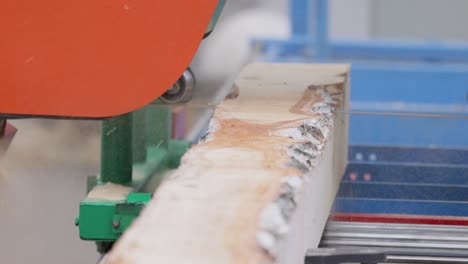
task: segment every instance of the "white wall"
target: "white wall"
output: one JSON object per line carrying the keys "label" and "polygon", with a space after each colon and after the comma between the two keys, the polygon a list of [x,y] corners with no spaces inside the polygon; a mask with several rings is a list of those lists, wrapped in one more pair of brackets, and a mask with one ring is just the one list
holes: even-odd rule
{"label": "white wall", "polygon": [[365,40],[369,38],[370,34],[370,0],[330,0],[330,37],[333,39],[342,39]]}
{"label": "white wall", "polygon": [[464,0],[374,0],[371,5],[372,21],[370,25],[372,35],[376,37],[385,38],[415,39],[422,40],[449,40],[468,41],[468,32],[466,25],[468,25],[468,1]]}
{"label": "white wall", "polygon": [[[234,77],[249,60],[251,46],[250,41],[254,38],[262,38],[285,39],[290,35],[289,9],[289,0],[246,0],[234,1],[228,1],[219,23],[215,31],[208,39],[204,40],[193,64],[194,71],[202,83],[208,80],[218,85],[224,81]],[[370,9],[369,0],[330,0],[330,36],[334,39],[349,39],[362,40],[369,38],[369,13]]]}

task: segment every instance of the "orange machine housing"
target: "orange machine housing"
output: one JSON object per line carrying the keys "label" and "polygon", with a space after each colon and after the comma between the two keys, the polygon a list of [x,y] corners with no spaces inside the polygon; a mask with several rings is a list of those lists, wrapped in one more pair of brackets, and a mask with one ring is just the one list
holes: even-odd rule
{"label": "orange machine housing", "polygon": [[16,115],[57,116],[97,118],[112,116],[132,111],[147,104],[160,96],[179,78],[190,63],[202,39],[219,0],[41,0],[14,0],[3,2],[0,12],[0,113]]}

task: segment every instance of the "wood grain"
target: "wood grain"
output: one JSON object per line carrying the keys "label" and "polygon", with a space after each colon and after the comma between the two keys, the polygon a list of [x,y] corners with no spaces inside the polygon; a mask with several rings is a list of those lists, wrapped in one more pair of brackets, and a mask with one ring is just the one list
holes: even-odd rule
{"label": "wood grain", "polygon": [[218,106],[207,133],[201,142],[186,153],[180,167],[157,191],[154,198],[141,215],[119,241],[105,260],[106,264],[161,263],[179,264],[186,263],[204,264],[211,263],[301,263],[306,249],[317,245],[346,165],[347,155],[347,116],[340,114],[347,108],[348,94],[348,65],[254,64],[246,67],[234,83],[240,94],[235,99],[227,100]]}

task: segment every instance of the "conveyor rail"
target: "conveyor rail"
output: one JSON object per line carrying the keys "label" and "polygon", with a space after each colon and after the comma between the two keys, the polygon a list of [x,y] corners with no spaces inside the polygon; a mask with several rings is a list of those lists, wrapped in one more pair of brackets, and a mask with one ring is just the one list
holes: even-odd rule
{"label": "conveyor rail", "polygon": [[372,249],[384,251],[387,255],[387,263],[468,263],[468,226],[462,226],[427,225],[411,224],[368,223],[350,222],[337,222],[331,221],[327,225],[320,244],[320,248],[343,248]]}

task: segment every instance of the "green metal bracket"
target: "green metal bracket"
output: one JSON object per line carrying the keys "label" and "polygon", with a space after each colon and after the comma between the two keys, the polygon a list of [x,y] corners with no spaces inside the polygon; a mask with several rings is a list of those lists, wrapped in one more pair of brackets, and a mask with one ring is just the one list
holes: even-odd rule
{"label": "green metal bracket", "polygon": [[[145,205],[150,201],[152,193],[141,193],[150,182],[156,187],[162,180],[163,171],[179,167],[180,159],[190,146],[191,142],[171,139],[172,118],[170,110],[161,106],[159,100],[148,106],[130,113],[105,120],[102,125],[101,166],[100,175],[88,177],[88,192],[98,185],[109,183],[131,186],[133,190],[123,201],[109,201],[86,199],[81,202],[79,216],[75,221],[82,239],[95,241],[99,252],[104,253],[111,249],[113,244],[138,216]],[[213,31],[227,0],[220,0],[207,29],[205,37]]]}
{"label": "green metal bracket", "polygon": [[98,181],[102,183],[110,182],[118,184],[127,184],[131,183],[132,179],[133,147],[132,144],[133,117],[134,113],[129,113],[124,115],[111,118],[102,122],[101,150],[101,173]]}
{"label": "green metal bracket", "polygon": [[113,228],[113,231],[119,235],[123,233],[130,225],[133,221],[140,213],[143,208],[149,201],[152,197],[152,195],[148,193],[131,193],[128,197],[126,203],[118,204],[116,206],[116,213],[113,218],[112,224]]}
{"label": "green metal bracket", "polygon": [[162,176],[164,171],[175,168],[179,165],[181,157],[192,144],[187,141],[171,140],[172,115],[169,109],[161,105],[152,105],[128,114],[103,121],[101,155],[101,175],[88,177],[88,192],[97,185],[105,184],[109,182],[124,185],[131,186],[134,190],[128,195],[126,200],[118,201],[109,201],[86,199],[81,202],[79,216],[75,222],[79,227],[80,239],[96,241],[99,252],[105,253],[138,216],[142,209],[152,197],[152,193],[141,193],[149,181],[158,184],[162,181]]}
{"label": "green metal bracket", "polygon": [[104,201],[85,199],[80,205],[80,217],[76,219],[76,224],[80,225],[80,238],[84,240],[105,241],[115,241],[133,221],[139,214],[143,208],[150,200],[152,195],[148,193],[130,193],[125,201],[119,202]]}

